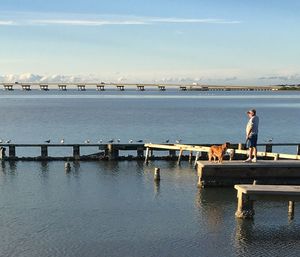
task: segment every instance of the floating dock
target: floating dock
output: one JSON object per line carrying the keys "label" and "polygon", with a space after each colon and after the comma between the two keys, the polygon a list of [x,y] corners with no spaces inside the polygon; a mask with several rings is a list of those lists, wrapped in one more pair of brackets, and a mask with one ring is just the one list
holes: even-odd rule
{"label": "floating dock", "polygon": [[245,163],[242,161],[225,161],[221,164],[217,163],[213,163],[206,161],[198,161],[197,165],[198,179],[198,187],[204,187],[233,186],[236,184],[252,184],[255,180],[257,184],[278,185],[300,185],[300,161],[294,160],[260,160],[256,163]]}

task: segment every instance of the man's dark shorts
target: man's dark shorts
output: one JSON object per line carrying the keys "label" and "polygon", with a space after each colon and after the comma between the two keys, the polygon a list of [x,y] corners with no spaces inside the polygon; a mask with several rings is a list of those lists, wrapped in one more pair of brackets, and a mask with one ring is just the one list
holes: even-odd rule
{"label": "man's dark shorts", "polygon": [[257,138],[258,140],[257,134],[252,134],[249,138],[248,143],[248,147],[250,148],[258,146],[257,145]]}

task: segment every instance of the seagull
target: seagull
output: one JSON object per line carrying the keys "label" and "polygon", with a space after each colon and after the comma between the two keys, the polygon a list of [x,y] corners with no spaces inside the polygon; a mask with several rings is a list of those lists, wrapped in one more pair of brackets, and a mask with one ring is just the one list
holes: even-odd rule
{"label": "seagull", "polygon": [[114,139],[112,139],[107,142],[109,143],[113,143],[114,141]]}
{"label": "seagull", "polygon": [[180,139],[179,139],[175,141],[177,142],[175,143],[180,144],[182,140]]}
{"label": "seagull", "polygon": [[168,138],[165,142],[165,143],[169,143],[169,139]]}
{"label": "seagull", "polygon": [[0,139],[0,143],[3,143],[3,141],[4,140]]}
{"label": "seagull", "polygon": [[88,139],[84,141],[85,144],[89,144],[90,142],[90,140]]}
{"label": "seagull", "polygon": [[265,142],[271,143],[273,141],[273,137],[272,137],[269,139],[265,140]]}
{"label": "seagull", "polygon": [[63,139],[61,139],[60,143],[63,144],[64,144],[65,140]]}
{"label": "seagull", "polygon": [[49,144],[51,140],[50,139],[45,141],[44,142]]}
{"label": "seagull", "polygon": [[138,140],[135,142],[141,143],[144,141],[142,140]]}
{"label": "seagull", "polygon": [[6,142],[8,145],[11,141],[12,140],[7,140]]}
{"label": "seagull", "polygon": [[117,139],[117,142],[120,143],[120,139]]}
{"label": "seagull", "polygon": [[129,143],[133,143],[133,142],[132,138],[130,141],[129,139]]}
{"label": "seagull", "polygon": [[102,139],[97,142],[100,144],[104,141]]}

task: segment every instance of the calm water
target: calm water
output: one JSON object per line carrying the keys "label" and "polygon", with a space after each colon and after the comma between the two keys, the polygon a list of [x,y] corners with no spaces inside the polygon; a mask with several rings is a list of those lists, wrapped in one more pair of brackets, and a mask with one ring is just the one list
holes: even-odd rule
{"label": "calm water", "polygon": [[[0,165],[0,256],[181,256],[300,256],[300,218],[296,205],[295,221],[289,221],[287,217],[287,203],[277,202],[258,202],[255,206],[256,215],[254,221],[239,221],[235,219],[236,195],[233,189],[211,189],[199,190],[196,186],[197,181],[196,172],[185,162],[178,168],[175,163],[159,161],[146,166],[138,162],[88,162],[72,163],[72,173],[64,174],[64,162],[18,162],[14,163],[4,162]],[[182,138],[185,143],[235,142],[244,142],[245,110],[256,107],[261,120],[259,141],[273,137],[275,142],[298,142],[300,138],[300,97],[300,93],[264,92],[241,93],[219,92],[137,92],[133,91],[79,92],[8,92],[2,91],[0,95],[0,137],[18,143],[42,142],[50,137],[56,143],[63,137],[68,142],[82,142],[88,138],[93,142],[102,139],[120,138],[122,143],[132,139],[142,139],[153,142]],[[153,167],[161,167],[162,179],[159,185],[153,182]]]}

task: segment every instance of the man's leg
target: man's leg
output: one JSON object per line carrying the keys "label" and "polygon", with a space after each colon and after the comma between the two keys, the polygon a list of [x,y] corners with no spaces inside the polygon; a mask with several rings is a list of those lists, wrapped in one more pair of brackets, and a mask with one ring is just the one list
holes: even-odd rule
{"label": "man's leg", "polygon": [[253,148],[251,146],[249,149],[249,159],[252,159],[253,152]]}

